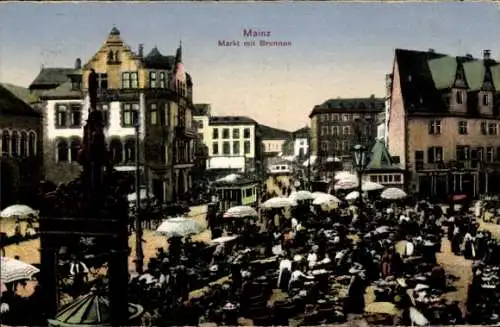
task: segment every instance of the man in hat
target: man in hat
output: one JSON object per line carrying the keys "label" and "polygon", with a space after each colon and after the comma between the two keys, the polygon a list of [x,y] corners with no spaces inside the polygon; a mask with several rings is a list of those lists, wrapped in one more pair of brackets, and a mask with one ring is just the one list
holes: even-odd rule
{"label": "man in hat", "polygon": [[87,281],[89,271],[87,267],[83,261],[78,260],[77,256],[73,254],[72,259],[70,265],[70,274],[73,278],[73,289],[72,294],[73,298],[77,297],[81,294],[83,287]]}

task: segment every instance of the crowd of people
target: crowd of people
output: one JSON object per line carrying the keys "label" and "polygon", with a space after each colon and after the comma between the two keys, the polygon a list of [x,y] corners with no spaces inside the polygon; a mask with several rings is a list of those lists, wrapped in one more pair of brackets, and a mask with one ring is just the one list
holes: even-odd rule
{"label": "crowd of people", "polygon": [[[203,323],[214,323],[220,325],[234,325],[250,323],[259,325],[315,325],[363,318],[374,324],[423,325],[472,323],[486,324],[499,322],[500,296],[496,290],[500,283],[500,245],[490,233],[481,229],[466,204],[459,210],[443,210],[441,205],[408,199],[395,201],[382,200],[375,192],[361,202],[345,201],[327,209],[313,205],[311,200],[299,201],[296,207],[261,210],[259,217],[230,219],[222,217],[221,213],[209,223],[213,242],[194,242],[189,238],[169,237],[167,249],[159,248],[155,257],[150,258],[145,273],[131,276],[128,291],[129,301],[144,306],[143,325],[150,326],[197,325]],[[472,277],[466,303],[448,300],[446,294],[453,290],[454,281],[462,276],[450,276],[439,263],[438,256],[445,241],[450,241],[451,255],[460,256],[472,261]],[[288,195],[293,191],[293,187],[276,179],[274,183],[280,190],[266,196]],[[70,266],[74,274],[86,271],[75,258]],[[75,298],[82,291],[74,288]]]}

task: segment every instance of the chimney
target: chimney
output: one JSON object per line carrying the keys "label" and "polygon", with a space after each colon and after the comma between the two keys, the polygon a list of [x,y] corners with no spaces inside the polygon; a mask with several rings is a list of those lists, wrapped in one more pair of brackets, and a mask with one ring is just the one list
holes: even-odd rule
{"label": "chimney", "polygon": [[486,60],[490,60],[491,58],[491,50],[487,49],[483,50],[483,59]]}
{"label": "chimney", "polygon": [[141,58],[143,58],[144,52],[143,54],[144,50],[144,46],[143,44],[139,44],[138,51],[138,56]]}
{"label": "chimney", "polygon": [[429,48],[428,51],[430,53],[435,53],[435,50],[433,48]]}
{"label": "chimney", "polygon": [[79,58],[77,58],[75,62],[75,67],[73,67],[77,70],[81,69],[81,59]]}

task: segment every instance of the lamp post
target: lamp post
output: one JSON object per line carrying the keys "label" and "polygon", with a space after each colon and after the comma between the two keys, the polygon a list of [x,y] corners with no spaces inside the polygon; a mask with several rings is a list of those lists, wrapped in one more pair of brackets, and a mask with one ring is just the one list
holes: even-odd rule
{"label": "lamp post", "polygon": [[141,212],[140,182],[140,154],[139,152],[140,148],[139,113],[136,114],[135,129],[135,180],[136,202],[135,218],[136,230],[136,272],[140,274],[143,272],[143,258],[142,241],[143,233],[142,229]]}
{"label": "lamp post", "polygon": [[362,193],[362,176],[367,165],[369,161],[367,157],[367,154],[366,147],[360,144],[358,144],[353,147],[353,152],[355,168],[357,172],[358,180],[358,186],[359,198],[358,196],[359,203],[359,207],[361,208],[363,204]]}

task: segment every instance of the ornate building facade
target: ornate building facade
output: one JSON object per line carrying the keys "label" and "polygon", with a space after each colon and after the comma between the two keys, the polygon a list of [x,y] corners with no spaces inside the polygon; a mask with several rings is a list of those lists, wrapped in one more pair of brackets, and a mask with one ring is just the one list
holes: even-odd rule
{"label": "ornate building facade", "polygon": [[399,157],[408,174],[408,187],[411,192],[418,192],[421,196],[441,198],[458,193],[475,197],[482,193],[498,192],[500,183],[500,139],[498,135],[500,120],[500,64],[491,58],[490,51],[485,50],[481,59],[475,58],[471,55],[453,56],[437,53],[433,50],[423,51],[396,49],[393,68],[388,127],[388,148],[391,155]]}
{"label": "ornate building facade", "polygon": [[[118,30],[113,28],[102,46],[86,64],[81,66],[79,60],[73,69],[51,68],[58,70],[60,74],[49,74],[43,69],[32,84],[32,90],[37,91],[44,107],[46,137],[45,138],[45,160],[51,168],[46,171],[49,178],[58,182],[70,180],[81,169],[74,163],[74,155],[80,146],[83,131],[82,126],[88,112],[89,104],[87,83],[90,72],[95,71],[98,77],[98,107],[104,114],[106,127],[105,131],[110,154],[117,170],[135,172],[136,150],[139,155],[139,163],[143,187],[150,189],[157,199],[163,202],[169,202],[181,198],[190,188],[192,184],[191,169],[194,163],[194,142],[195,132],[192,128],[192,83],[190,75],[185,72],[182,60],[182,47],[179,46],[175,56],[165,56],[155,47],[146,56],[142,45],[135,51],[125,44]],[[41,82],[50,78],[54,79],[42,87]],[[136,126],[138,130],[139,149],[136,145]]]}

